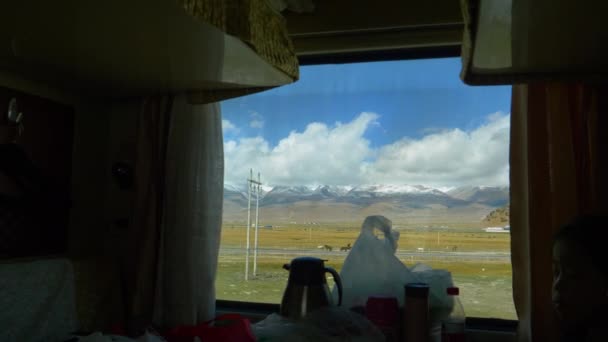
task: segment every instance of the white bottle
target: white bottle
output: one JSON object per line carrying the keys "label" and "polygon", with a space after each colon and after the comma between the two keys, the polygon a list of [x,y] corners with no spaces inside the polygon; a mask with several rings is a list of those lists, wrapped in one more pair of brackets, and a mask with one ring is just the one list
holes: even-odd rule
{"label": "white bottle", "polygon": [[466,340],[465,325],[466,316],[462,305],[459,299],[459,287],[449,287],[447,290],[447,295],[453,297],[454,306],[450,314],[442,323],[442,342],[463,342]]}

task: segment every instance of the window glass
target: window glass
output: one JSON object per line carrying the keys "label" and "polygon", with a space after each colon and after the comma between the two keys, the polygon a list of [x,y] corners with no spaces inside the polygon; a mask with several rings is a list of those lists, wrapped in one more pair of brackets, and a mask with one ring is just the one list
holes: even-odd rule
{"label": "window glass", "polygon": [[[281,266],[297,256],[311,255],[328,260],[326,264],[339,270],[367,215],[379,214],[391,219],[400,236],[397,256],[409,267],[419,262],[451,271],[456,285],[461,288],[461,297],[467,316],[515,319],[511,285],[509,214],[508,154],[510,121],[510,87],[472,87],[464,85],[459,78],[460,62],[457,58],[305,66],[301,67],[301,79],[294,84],[249,96],[222,102],[225,166],[224,216],[216,287],[218,299],[257,302],[279,303],[289,275]],[[251,227],[248,277],[245,281],[248,216]],[[260,180],[258,196],[256,184],[249,203],[248,182],[252,169],[254,181]],[[258,218],[258,248],[254,275],[254,252],[256,213]]]}

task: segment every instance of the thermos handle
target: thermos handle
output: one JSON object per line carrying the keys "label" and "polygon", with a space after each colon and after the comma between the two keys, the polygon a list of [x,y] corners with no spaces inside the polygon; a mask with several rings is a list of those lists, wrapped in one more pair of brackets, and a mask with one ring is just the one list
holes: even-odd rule
{"label": "thermos handle", "polygon": [[339,275],[336,271],[336,270],[330,267],[325,267],[325,272],[327,272],[331,273],[336,284],[338,288],[339,300],[338,306],[341,306],[342,303],[343,291],[341,279]]}

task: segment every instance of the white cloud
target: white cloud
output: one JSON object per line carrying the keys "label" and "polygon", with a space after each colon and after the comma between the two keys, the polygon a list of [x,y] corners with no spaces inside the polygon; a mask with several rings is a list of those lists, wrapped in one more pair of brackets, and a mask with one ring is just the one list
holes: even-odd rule
{"label": "white cloud", "polygon": [[292,131],[273,148],[261,137],[249,138],[227,141],[225,145],[225,152],[226,183],[239,184],[246,178],[249,168],[261,172],[264,182],[275,184],[298,184],[302,185],[325,184],[332,184],[343,185],[360,183],[361,169],[364,160],[373,155],[369,141],[365,139],[363,135],[368,126],[376,120],[378,116],[372,113],[363,113],[347,124],[337,123],[331,127],[321,123],[310,123],[303,132]]}
{"label": "white cloud", "polygon": [[264,126],[264,121],[258,120],[252,120],[250,123],[250,127],[255,128],[263,128]]}
{"label": "white cloud", "polygon": [[253,110],[250,114],[251,119],[250,124],[249,124],[251,128],[256,128],[260,129],[264,127],[264,121],[262,116],[258,113],[254,111]]}
{"label": "white cloud", "polygon": [[389,183],[422,184],[437,187],[447,187],[465,185],[508,185],[508,168],[510,116],[498,112],[489,116],[484,124],[469,132],[458,129],[447,130],[427,135],[420,139],[414,140],[405,138],[379,149],[376,159],[373,164],[368,166],[364,172],[366,179],[373,180],[377,183]]}
{"label": "white cloud", "polygon": [[250,169],[261,172],[264,184],[303,185],[416,184],[444,188],[463,185],[508,185],[509,115],[500,113],[489,115],[485,123],[470,132],[457,129],[445,130],[425,135],[419,139],[404,138],[376,149],[371,148],[370,143],[364,136],[367,129],[377,124],[378,114],[365,112],[348,123],[336,123],[331,126],[321,123],[312,122],[302,132],[292,131],[274,147],[261,137],[225,141],[226,183],[242,184]]}
{"label": "white cloud", "polygon": [[229,120],[223,119],[222,122],[222,130],[224,134],[231,132],[238,133],[239,131],[239,129],[231,122]]}

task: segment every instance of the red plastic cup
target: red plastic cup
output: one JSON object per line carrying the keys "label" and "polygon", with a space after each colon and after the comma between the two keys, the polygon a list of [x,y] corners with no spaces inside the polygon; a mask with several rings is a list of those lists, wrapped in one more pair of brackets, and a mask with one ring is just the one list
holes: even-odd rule
{"label": "red plastic cup", "polygon": [[399,308],[397,299],[395,297],[379,296],[370,296],[367,301],[365,309],[366,316],[384,335],[387,342],[398,341],[399,333]]}
{"label": "red plastic cup", "polygon": [[399,323],[399,307],[397,299],[395,297],[381,296],[370,296],[367,301],[365,310],[366,316],[370,321],[378,325],[391,325]]}

